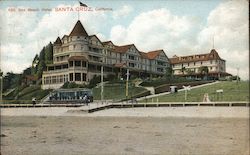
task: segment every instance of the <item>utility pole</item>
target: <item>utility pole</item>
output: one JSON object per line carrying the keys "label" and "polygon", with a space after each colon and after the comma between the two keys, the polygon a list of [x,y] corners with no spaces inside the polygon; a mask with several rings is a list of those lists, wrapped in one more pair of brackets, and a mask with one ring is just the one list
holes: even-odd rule
{"label": "utility pole", "polygon": [[[102,66],[101,66],[101,101],[103,105],[103,93],[104,93],[104,84],[103,84],[103,77],[104,75],[103,75],[104,73],[103,72],[104,72],[103,66],[104,64],[103,63],[104,63],[104,54],[103,54],[103,58],[102,58]],[[104,52],[103,52],[104,53]]]}
{"label": "utility pole", "polygon": [[1,82],[0,95],[0,103],[2,103],[2,98],[3,84],[3,76],[1,71],[0,73],[0,78]]}
{"label": "utility pole", "polygon": [[2,103],[2,98],[3,84],[3,73],[1,69],[2,68],[2,64],[1,51],[1,42],[0,44],[0,79],[1,81],[0,86],[1,84],[0,91],[0,103]]}
{"label": "utility pole", "polygon": [[127,71],[126,76],[127,74],[126,83],[126,100],[128,97],[128,87],[129,73],[129,69],[127,69]]}
{"label": "utility pole", "polygon": [[237,67],[237,78],[236,76],[237,80],[237,85],[239,81],[239,67]]}

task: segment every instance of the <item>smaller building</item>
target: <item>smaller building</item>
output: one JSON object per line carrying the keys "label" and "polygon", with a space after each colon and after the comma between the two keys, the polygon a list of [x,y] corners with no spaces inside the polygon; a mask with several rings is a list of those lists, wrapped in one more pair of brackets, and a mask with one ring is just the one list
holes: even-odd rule
{"label": "smaller building", "polygon": [[213,49],[209,52],[211,53],[193,55],[185,56],[173,56],[173,58],[170,58],[170,62],[173,70],[173,74],[178,76],[182,76],[191,78],[195,78],[200,79],[205,77],[209,79],[218,79],[221,77],[230,76],[231,74],[226,73],[226,61],[219,56],[218,52],[214,49]]}

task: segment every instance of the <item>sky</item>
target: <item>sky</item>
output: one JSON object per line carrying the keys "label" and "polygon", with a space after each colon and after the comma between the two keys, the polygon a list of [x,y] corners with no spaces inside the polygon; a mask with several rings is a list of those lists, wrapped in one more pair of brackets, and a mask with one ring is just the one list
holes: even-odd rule
{"label": "sky", "polygon": [[[87,10],[77,11],[79,4],[78,0],[66,1],[59,0],[27,1],[23,1],[5,0],[0,2],[0,25],[1,57],[1,69],[5,72],[21,73],[25,68],[30,67],[34,56],[39,53],[42,48],[50,42],[54,42],[58,36],[62,37],[69,34],[79,18],[89,35],[96,34],[101,41],[111,40],[114,44],[123,45],[133,43],[141,51],[147,52],[152,50],[163,49],[169,58],[175,55],[179,56],[208,53],[214,47],[221,57],[226,60],[226,71],[236,76],[238,67],[240,77],[245,80],[249,79],[249,10],[249,5],[247,0],[156,0],[109,0],[104,1],[98,0],[93,1],[81,0],[81,2],[87,4],[92,11]],[[29,11],[28,9],[38,10],[36,11]],[[68,9],[68,11],[60,11],[63,9]],[[73,8],[72,12],[69,8]]]}

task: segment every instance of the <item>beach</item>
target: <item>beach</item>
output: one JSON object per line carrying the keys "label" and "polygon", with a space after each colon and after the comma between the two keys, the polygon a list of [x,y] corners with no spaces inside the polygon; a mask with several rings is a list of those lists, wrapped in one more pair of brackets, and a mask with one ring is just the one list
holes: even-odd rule
{"label": "beach", "polygon": [[77,108],[13,108],[1,109],[1,154],[6,155],[12,154],[19,155],[45,155],[43,154],[55,155],[110,154],[167,154],[174,155],[178,154],[207,155],[249,155],[249,107],[168,107],[166,108],[141,108],[109,109],[100,111],[93,113],[83,113]]}

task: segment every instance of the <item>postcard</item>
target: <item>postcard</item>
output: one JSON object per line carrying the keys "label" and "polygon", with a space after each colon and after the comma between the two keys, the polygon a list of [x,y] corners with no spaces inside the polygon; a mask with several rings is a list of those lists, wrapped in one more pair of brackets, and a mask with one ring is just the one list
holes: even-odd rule
{"label": "postcard", "polygon": [[164,155],[190,154],[249,155],[249,1],[245,0],[175,0],[153,0],[116,0],[95,1],[87,0],[55,0],[51,1],[43,0],[34,1],[26,0],[19,1],[11,0],[0,0],[0,70],[1,144],[1,154],[24,154],[28,155],[57,154],[73,155],[78,154],[160,154]]}

